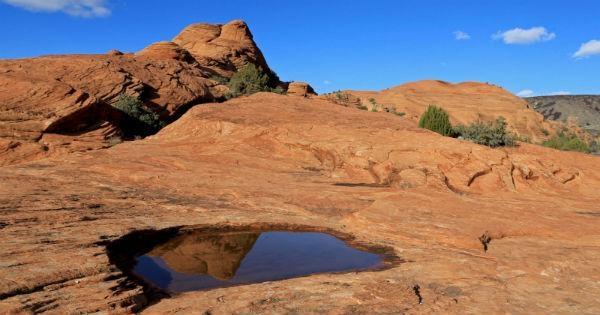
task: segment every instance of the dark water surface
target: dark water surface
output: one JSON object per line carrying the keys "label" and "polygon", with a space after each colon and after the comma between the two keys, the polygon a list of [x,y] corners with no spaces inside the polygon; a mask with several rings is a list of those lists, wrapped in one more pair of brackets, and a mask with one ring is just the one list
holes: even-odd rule
{"label": "dark water surface", "polygon": [[235,232],[219,234],[189,233],[177,236],[164,243],[157,246],[147,253],[138,257],[133,272],[155,286],[173,293],[285,279],[318,273],[365,270],[382,266],[382,256],[351,247],[343,241],[329,234],[312,232],[287,232],[270,231],[266,232]]}

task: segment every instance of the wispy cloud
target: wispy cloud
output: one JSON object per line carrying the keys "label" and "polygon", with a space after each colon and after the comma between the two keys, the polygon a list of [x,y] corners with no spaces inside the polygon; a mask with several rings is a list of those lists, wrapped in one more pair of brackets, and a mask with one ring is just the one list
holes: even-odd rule
{"label": "wispy cloud", "polygon": [[63,12],[70,15],[84,17],[101,17],[110,15],[111,11],[106,5],[107,0],[0,0],[1,1],[7,4],[35,12]]}
{"label": "wispy cloud", "polygon": [[530,44],[543,41],[549,41],[555,38],[557,34],[549,32],[545,27],[533,27],[529,29],[515,28],[510,30],[504,31],[500,31],[492,35],[492,38],[497,40],[502,39],[505,44]]}
{"label": "wispy cloud", "polygon": [[529,97],[534,96],[535,92],[529,89],[525,89],[520,91],[516,94],[516,95],[520,97]]}
{"label": "wispy cloud", "polygon": [[560,95],[569,95],[572,93],[569,91],[557,91],[549,93],[549,95],[555,96]]}
{"label": "wispy cloud", "polygon": [[454,31],[453,34],[456,40],[467,40],[471,39],[471,37],[468,33],[458,30],[456,31]]}
{"label": "wispy cloud", "polygon": [[333,82],[329,80],[325,80],[324,79],[323,84],[327,85],[331,85],[332,83]]}
{"label": "wispy cloud", "polygon": [[578,51],[573,54],[574,59],[575,58],[582,58],[600,54],[600,40],[591,40],[587,42],[582,44]]}

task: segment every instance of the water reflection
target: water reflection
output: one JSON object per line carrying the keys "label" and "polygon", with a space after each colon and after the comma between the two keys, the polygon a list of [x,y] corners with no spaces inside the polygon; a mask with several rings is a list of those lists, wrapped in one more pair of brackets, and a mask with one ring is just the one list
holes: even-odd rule
{"label": "water reflection", "polygon": [[208,234],[200,232],[191,232],[177,236],[167,242],[157,246],[145,255],[138,257],[134,272],[157,287],[173,292],[181,292],[284,279],[317,273],[367,269],[379,266],[382,262],[379,255],[355,249],[333,236],[325,233],[303,232],[284,232],[268,231],[268,232]]}

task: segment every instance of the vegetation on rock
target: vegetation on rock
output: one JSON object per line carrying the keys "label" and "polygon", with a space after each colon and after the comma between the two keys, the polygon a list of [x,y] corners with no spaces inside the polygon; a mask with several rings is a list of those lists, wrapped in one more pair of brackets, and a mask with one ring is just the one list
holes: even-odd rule
{"label": "vegetation on rock", "polygon": [[419,121],[419,127],[431,130],[440,134],[444,136],[454,136],[454,131],[450,121],[449,116],[447,112],[441,108],[434,105],[430,105],[421,117]]}
{"label": "vegetation on rock", "polygon": [[231,78],[227,84],[230,90],[226,97],[231,98],[253,94],[259,92],[271,92],[283,94],[284,90],[280,86],[275,86],[274,82],[279,80],[277,79],[273,79],[274,74],[271,75],[263,70],[263,69],[252,64],[247,64],[247,65],[239,69]]}
{"label": "vegetation on rock", "polygon": [[553,137],[543,142],[542,145],[548,147],[561,150],[570,151],[575,151],[587,153],[591,152],[589,145],[586,141],[580,138],[574,133],[569,133],[562,131]]}
{"label": "vegetation on rock", "polygon": [[146,136],[155,133],[164,126],[164,122],[160,119],[158,115],[144,105],[142,101],[138,97],[122,94],[112,106],[125,114],[134,121],[134,126],[131,126],[127,132],[133,135],[141,135]]}
{"label": "vegetation on rock", "polygon": [[454,130],[455,135],[478,144],[486,145],[490,147],[511,146],[515,144],[516,136],[507,130],[507,125],[503,117],[499,117],[494,122],[485,122],[477,121],[465,126],[466,125],[458,125]]}

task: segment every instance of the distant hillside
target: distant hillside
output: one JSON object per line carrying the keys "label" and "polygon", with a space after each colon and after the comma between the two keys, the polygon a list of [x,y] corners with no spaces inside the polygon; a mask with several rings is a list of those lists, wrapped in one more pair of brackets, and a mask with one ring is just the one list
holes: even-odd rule
{"label": "distant hillside", "polygon": [[561,95],[559,96],[548,96],[532,97],[524,99],[530,104],[530,106],[540,113],[547,119],[565,121],[570,117],[576,117],[580,126],[595,135],[600,135],[600,95]]}
{"label": "distant hillside", "polygon": [[428,106],[433,104],[443,107],[448,113],[453,124],[467,124],[477,120],[490,121],[500,116],[504,117],[511,128],[521,136],[524,136],[535,142],[541,142],[545,136],[541,130],[553,130],[552,125],[544,121],[543,116],[531,109],[527,102],[500,87],[485,83],[473,82],[452,83],[435,80],[425,80],[408,83],[380,91],[347,91],[360,99],[358,102],[371,107],[373,101],[381,107],[393,107],[395,112],[405,113],[405,117],[412,120],[416,123]]}

